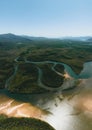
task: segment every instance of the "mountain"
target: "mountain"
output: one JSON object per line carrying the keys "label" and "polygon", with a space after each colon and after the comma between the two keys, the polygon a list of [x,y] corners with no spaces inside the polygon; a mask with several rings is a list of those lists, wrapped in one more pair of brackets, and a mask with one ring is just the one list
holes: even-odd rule
{"label": "mountain", "polygon": [[50,38],[42,37],[36,37],[32,36],[22,35],[22,37],[32,40],[36,40],[40,41],[41,40],[46,40]]}
{"label": "mountain", "polygon": [[89,39],[86,41],[91,42],[92,42],[92,37],[89,37],[91,38],[87,38]]}
{"label": "mountain", "polygon": [[1,34],[0,37],[0,43],[3,43],[1,42],[6,43],[23,43],[27,42],[27,43],[31,41],[32,40],[21,36],[20,36],[13,34],[9,33],[7,34]]}
{"label": "mountain", "polygon": [[90,38],[92,42],[92,37],[90,36],[81,36],[79,37],[65,37],[59,38],[63,40],[76,41],[84,41],[82,42],[90,41]]}
{"label": "mountain", "polygon": [[20,43],[18,44],[23,43],[30,43],[32,41],[37,41],[48,40],[52,39],[50,40],[56,40],[57,38],[57,40],[72,41],[79,41],[88,42],[92,42],[92,37],[91,36],[87,36],[73,37],[68,37],[54,38],[39,37],[28,36],[26,35],[17,35],[10,33],[6,34],[0,34],[0,45],[1,47],[2,43]]}

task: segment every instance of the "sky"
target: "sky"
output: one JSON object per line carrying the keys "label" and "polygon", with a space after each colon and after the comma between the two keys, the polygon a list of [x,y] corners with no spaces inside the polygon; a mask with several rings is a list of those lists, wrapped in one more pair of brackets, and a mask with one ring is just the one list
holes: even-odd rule
{"label": "sky", "polygon": [[53,37],[72,36],[92,36],[92,0],[0,0],[0,34],[7,33],[12,33],[20,35],[25,35],[36,36]]}

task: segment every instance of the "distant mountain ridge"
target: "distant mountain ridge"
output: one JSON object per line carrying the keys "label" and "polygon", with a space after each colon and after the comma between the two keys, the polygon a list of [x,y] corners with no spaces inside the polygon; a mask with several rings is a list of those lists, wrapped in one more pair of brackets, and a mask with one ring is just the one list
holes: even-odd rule
{"label": "distant mountain ridge", "polygon": [[10,33],[6,33],[8,34],[0,34],[0,42],[11,43],[26,43],[37,40],[38,41],[51,39],[55,39],[59,40],[57,39],[62,40],[66,40],[69,41],[67,40],[72,41],[81,41],[88,42],[92,42],[92,37],[91,36],[87,36],[73,37],[68,37],[54,38],[40,37],[31,36],[23,35],[17,35]]}
{"label": "distant mountain ridge", "polygon": [[66,40],[79,41],[83,41],[86,42],[84,41],[88,42],[92,42],[92,37],[90,36],[82,36],[78,37],[63,37],[59,39]]}
{"label": "distant mountain ridge", "polygon": [[32,40],[42,40],[49,39],[51,38],[43,37],[38,37],[32,36],[22,35],[22,37]]}
{"label": "distant mountain ridge", "polygon": [[92,37],[91,37],[87,40],[90,42],[92,42]]}
{"label": "distant mountain ridge", "polygon": [[31,40],[32,39],[25,38],[21,36],[9,33],[7,34],[0,34],[0,42],[8,42],[12,43],[11,42],[13,43],[24,42],[22,43],[26,42],[30,42]]}

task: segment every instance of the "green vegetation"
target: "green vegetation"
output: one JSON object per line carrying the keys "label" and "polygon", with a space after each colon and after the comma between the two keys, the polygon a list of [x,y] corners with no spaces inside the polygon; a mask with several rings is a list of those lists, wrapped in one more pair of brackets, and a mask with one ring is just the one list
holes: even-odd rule
{"label": "green vegetation", "polygon": [[[63,62],[66,64],[67,64],[72,67],[73,70],[78,74],[80,73],[83,68],[83,64],[87,61],[91,61],[92,59],[92,45],[87,42],[75,41],[62,40],[54,39],[48,39],[28,41],[25,40],[19,44],[21,42],[14,42],[14,40],[12,38],[13,42],[7,42],[9,41],[4,42],[0,42],[0,88],[4,88],[5,86],[6,80],[14,74],[14,66],[15,68],[18,64],[18,70],[14,76],[11,79],[8,84],[8,90],[14,93],[14,92],[21,93],[37,93],[46,92],[48,91],[44,89],[39,86],[38,86],[37,82],[38,76],[38,72],[37,67],[40,67],[42,70],[43,71],[42,82],[50,87],[56,87],[61,86],[59,85],[63,83],[63,77],[62,77],[58,75],[51,69],[52,65],[48,64],[50,65],[45,64],[41,66],[40,66],[37,64],[25,63],[25,59],[29,60],[30,61],[52,61]],[[55,66],[55,70],[61,73],[64,73],[64,69],[62,65],[58,64]],[[18,62],[14,62],[15,57],[16,58],[19,57]]]}
{"label": "green vegetation", "polygon": [[48,124],[43,121],[37,119],[29,118],[6,118],[2,116],[0,116],[0,130],[54,130],[54,128],[53,128]]}
{"label": "green vegetation", "polygon": [[54,65],[50,64],[45,64],[39,67],[41,68],[43,73],[42,78],[42,82],[46,85],[50,87],[55,87],[53,88],[57,87],[60,87],[62,84],[64,79],[65,78],[59,75],[55,72],[52,70],[52,66]]}
{"label": "green vegetation", "polygon": [[0,59],[0,89],[5,87],[5,83],[8,78],[13,74],[14,68],[14,63],[11,61],[6,60],[8,59]]}
{"label": "green vegetation", "polygon": [[63,74],[64,74],[64,66],[60,64],[58,64],[54,67],[55,69],[55,70]]}
{"label": "green vegetation", "polygon": [[36,66],[34,65],[36,64],[28,63],[19,63],[17,72],[16,73],[14,76],[11,80],[9,84],[8,89],[9,90],[12,92],[21,93],[38,93],[38,92],[40,93],[45,91],[47,90],[43,90],[45,89],[39,87],[37,83],[38,77],[38,71]]}
{"label": "green vegetation", "polygon": [[27,55],[27,59],[33,61],[41,61],[50,60],[55,61],[62,62],[71,66],[74,71],[78,74],[80,73],[83,68],[83,64],[87,61],[88,61],[92,60],[92,45],[88,44],[90,43],[71,41],[70,43],[70,41],[54,40],[50,40],[48,41],[41,41],[39,45],[38,43],[37,46],[31,51],[32,52]]}

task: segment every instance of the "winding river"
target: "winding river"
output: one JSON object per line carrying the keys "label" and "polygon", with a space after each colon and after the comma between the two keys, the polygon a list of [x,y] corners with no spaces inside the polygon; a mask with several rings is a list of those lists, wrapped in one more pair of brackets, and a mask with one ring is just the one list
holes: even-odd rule
{"label": "winding river", "polygon": [[[42,83],[41,78],[42,80],[43,73],[41,69],[37,66],[38,72],[38,81],[37,82],[39,86],[48,90],[49,90],[53,91],[58,90],[58,91],[63,89],[66,88],[64,89],[71,87],[73,87],[75,82],[75,79],[78,79],[78,75],[74,74],[76,73],[71,69],[72,68],[67,65],[63,63],[59,62],[49,61],[45,61],[37,62],[29,61],[25,59],[25,61],[23,62],[28,63],[32,63],[37,65],[42,64],[47,64],[45,63],[53,64],[52,69],[51,67],[52,71],[53,71],[58,74],[58,75],[63,76],[66,78],[66,76],[64,76],[67,75],[68,77],[69,78],[73,80],[69,80],[66,82],[62,84],[64,85],[62,85],[57,88],[53,88],[49,87]],[[58,64],[63,65],[65,69],[65,74],[65,75],[57,71],[55,70],[55,66]],[[10,77],[8,77],[10,78],[6,80],[6,84],[5,87],[6,89],[9,84],[10,80],[12,80],[12,79],[16,74],[18,69],[18,65],[16,65],[15,68],[14,74]],[[14,61],[18,63],[19,62],[18,59],[20,57],[17,57]]]}
{"label": "winding river", "polygon": [[[0,110],[7,115],[10,116],[23,117],[32,117],[39,118],[47,122],[51,125],[57,130],[92,130],[92,62],[88,62],[84,64],[84,68],[83,69],[79,75],[76,75],[72,69],[67,65],[63,63],[59,62],[48,61],[36,62],[29,61],[25,60],[25,63],[43,64],[48,63],[53,63],[52,70],[59,75],[64,76],[65,76],[65,80],[63,84],[57,88],[51,88],[45,85],[41,82],[42,72],[42,71],[38,66],[37,68],[39,73],[38,82],[39,86],[51,91],[50,93],[40,94],[12,94],[7,91],[7,87],[11,79],[15,76],[18,69],[18,65],[16,65],[14,73],[6,82],[6,89],[4,90],[0,90],[0,94],[5,103],[0,102]],[[65,71],[65,75],[55,70],[55,66],[58,64],[64,65]],[[44,114],[44,112],[43,110],[50,112],[49,114]],[[18,58],[18,57],[14,60],[19,63]],[[14,108],[12,104],[13,102],[17,102],[14,106]],[[55,92],[53,92],[53,90],[58,90]],[[77,87],[73,88],[71,87],[75,86]],[[73,89],[66,89],[68,88],[72,88]],[[21,103],[18,101],[19,99],[21,102]],[[32,113],[28,112],[31,111],[32,111]],[[35,113],[36,111],[36,114],[32,114]]]}

